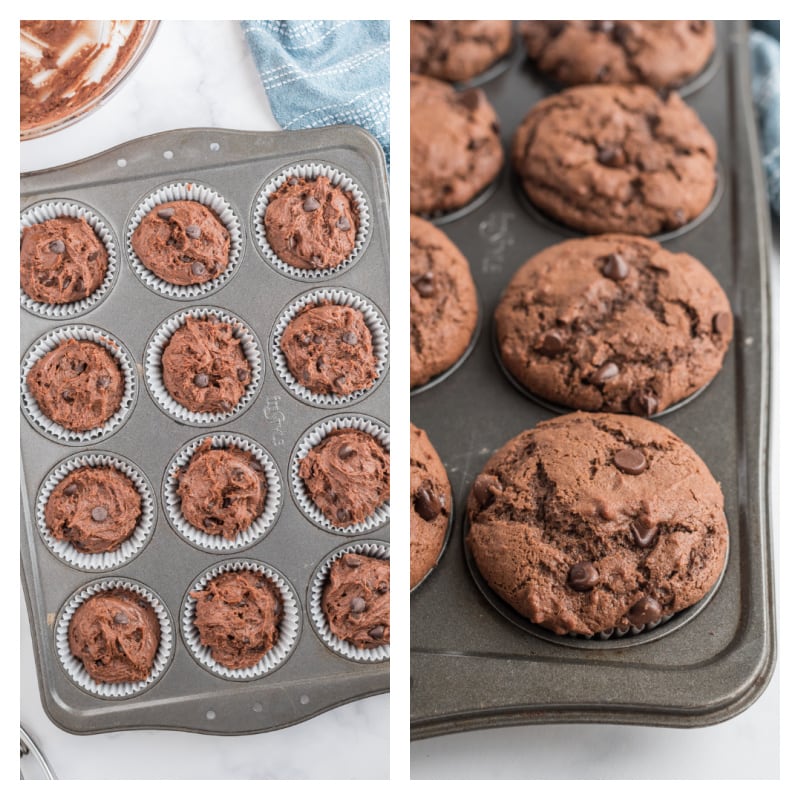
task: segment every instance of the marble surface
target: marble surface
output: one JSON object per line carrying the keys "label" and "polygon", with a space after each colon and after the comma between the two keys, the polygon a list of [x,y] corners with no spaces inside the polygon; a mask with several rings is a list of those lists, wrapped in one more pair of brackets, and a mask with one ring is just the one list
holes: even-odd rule
{"label": "marble surface", "polygon": [[[166,731],[123,732],[82,737],[63,732],[46,717],[40,701],[26,610],[21,596],[20,716],[22,724],[43,752],[58,778],[192,778],[196,779],[315,778],[387,778],[389,769],[389,695],[385,694],[342,706],[301,724],[277,732],[235,737],[222,737]],[[278,130],[238,24],[232,21],[212,22],[162,22],[148,53],[120,90],[103,107],[61,132],[20,144],[20,172],[43,169],[90,156],[131,139],[157,132],[186,127],[216,127],[249,130]]]}

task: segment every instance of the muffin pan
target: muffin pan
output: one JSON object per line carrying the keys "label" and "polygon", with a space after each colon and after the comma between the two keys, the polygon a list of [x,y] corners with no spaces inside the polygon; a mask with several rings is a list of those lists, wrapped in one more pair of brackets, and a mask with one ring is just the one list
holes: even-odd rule
{"label": "muffin pan", "polygon": [[[411,597],[411,736],[416,738],[497,726],[574,721],[693,727],[724,721],[748,707],[765,688],[775,663],[775,616],[767,494],[770,365],[768,255],[769,222],[749,87],[750,76],[745,23],[719,22],[717,52],[702,78],[680,92],[716,138],[720,154],[717,198],[702,219],[661,238],[666,249],[694,254],[713,272],[729,296],[736,320],[734,336],[720,374],[701,392],[659,417],[658,422],[676,433],[698,452],[722,487],[731,537],[728,565],[713,596],[700,608],[691,608],[650,632],[604,642],[542,635],[508,620],[472,577],[462,536],[466,500],[473,480],[493,452],[517,434],[556,413],[522,394],[507,378],[494,355],[493,324],[484,324],[474,351],[448,378],[411,399],[411,420],[427,432],[447,468],[454,492],[456,531],[436,569]],[[464,211],[435,220],[470,260],[485,319],[489,320],[511,276],[532,254],[575,234],[544,218],[523,200],[508,160],[498,186]],[[554,87],[533,72],[518,41],[508,70],[479,83],[498,112],[506,157],[516,128],[535,101],[554,92]]]}
{"label": "muffin pan", "polygon": [[[42,701],[55,724],[75,734],[134,728],[164,728],[223,734],[258,732],[288,726],[346,702],[389,690],[388,652],[375,660],[354,661],[325,646],[313,629],[307,600],[318,564],[333,550],[361,538],[358,532],[332,532],[304,516],[290,490],[292,456],[305,433],[328,418],[334,409],[303,402],[278,380],[267,343],[280,312],[309,289],[309,279],[275,270],[257,243],[253,208],[270,178],[301,164],[323,164],[357,184],[369,213],[369,231],[347,268],[313,281],[321,291],[330,286],[363,297],[381,320],[388,348],[388,189],[382,151],[361,128],[342,126],[314,131],[257,133],[210,129],[175,130],[133,141],[81,162],[21,176],[21,213],[54,200],[93,208],[111,228],[119,260],[113,285],[68,327],[107,332],[131,355],[133,388],[122,424],[98,438],[54,435],[32,421],[24,399],[21,420],[21,561]],[[154,491],[154,530],[140,550],[117,566],[83,569],[51,552],[36,521],[39,494],[51,473],[67,460],[97,453],[129,463]],[[260,348],[261,374],[255,395],[234,414],[202,424],[167,414],[155,401],[146,377],[148,341],[166,319],[205,306],[246,322]],[[258,563],[282,577],[297,603],[296,638],[277,663],[246,680],[209,668],[193,655],[186,640],[184,602],[189,590],[200,577],[231,562]],[[274,463],[274,485],[281,487],[273,519],[260,534],[234,550],[210,550],[180,537],[169,517],[165,489],[169,462],[199,436],[251,441]],[[73,598],[98,581],[141,586],[160,601],[170,625],[170,650],[154,680],[130,693],[95,692],[74,678],[60,656],[59,619]],[[241,242],[234,269],[209,297],[160,292],[138,276],[127,248],[131,221],[144,200],[172,185],[188,193],[201,186],[223,199],[240,225]],[[348,415],[371,420],[388,438],[389,384],[387,361],[374,388],[348,403]],[[23,359],[33,343],[51,337],[60,320],[44,318],[22,305],[21,348]],[[388,505],[380,510],[380,523],[369,530],[369,539],[389,549]]]}

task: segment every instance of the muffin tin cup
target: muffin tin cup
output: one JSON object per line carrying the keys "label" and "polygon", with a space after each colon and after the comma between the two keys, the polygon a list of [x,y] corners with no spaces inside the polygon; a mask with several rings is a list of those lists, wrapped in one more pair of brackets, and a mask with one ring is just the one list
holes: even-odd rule
{"label": "muffin tin cup", "polygon": [[67,200],[54,200],[31,206],[22,212],[20,219],[21,234],[28,227],[61,217],[76,219],[84,219],[91,227],[106,250],[107,256],[107,266],[105,276],[99,287],[88,297],[68,303],[47,303],[34,300],[21,289],[21,307],[27,311],[40,317],[54,320],[71,319],[92,310],[106,297],[116,278],[119,261],[117,243],[110,226],[95,210],[86,205]]}
{"label": "muffin tin cup", "polygon": [[[229,680],[244,681],[257,679],[275,671],[290,657],[300,637],[302,615],[297,594],[287,579],[273,567],[258,561],[237,560],[218,564],[197,578],[187,592],[182,605],[181,626],[183,638],[190,653],[199,664],[214,674]],[[211,580],[227,572],[251,571],[267,577],[279,591],[283,608],[278,641],[257,663],[249,667],[236,669],[224,666],[212,657],[211,648],[202,644],[199,632],[194,623],[196,611],[196,601],[190,593],[204,590]]]}
{"label": "muffin tin cup", "polygon": [[[163,490],[163,500],[168,522],[179,535],[198,549],[223,554],[247,548],[259,541],[272,529],[281,509],[283,494],[278,470],[274,459],[260,444],[242,434],[210,433],[194,439],[184,446],[171,460],[165,472]],[[191,525],[182,514],[180,497],[178,493],[178,472],[188,465],[193,455],[208,440],[215,449],[233,446],[253,456],[262,467],[267,485],[265,507],[263,511],[248,528],[241,532],[232,540],[219,535],[209,534]]]}
{"label": "muffin tin cup", "polygon": [[[324,288],[305,293],[291,302],[278,317],[272,331],[270,348],[273,370],[286,389],[299,399],[311,405],[327,408],[341,407],[358,402],[373,391],[380,383],[388,368],[388,353],[389,343],[388,330],[385,320],[374,304],[362,296],[346,289]],[[305,307],[328,303],[353,308],[361,313],[372,338],[372,347],[376,362],[376,378],[370,386],[344,395],[314,393],[299,382],[289,370],[286,359],[281,347],[281,338],[287,326]]]}
{"label": "muffin tin cup", "polygon": [[[97,571],[117,569],[135,558],[149,542],[154,532],[156,520],[156,505],[154,493],[144,472],[128,460],[111,453],[88,453],[64,460],[53,469],[45,479],[39,491],[36,507],[36,520],[42,539],[53,554],[71,567],[87,571]],[[112,467],[128,477],[133,483],[140,496],[142,507],[140,518],[131,535],[114,550],[100,553],[88,553],[78,550],[71,542],[55,537],[48,527],[45,518],[46,505],[54,489],[73,472],[81,467]]]}
{"label": "muffin tin cup", "polygon": [[[71,325],[58,328],[44,335],[29,348],[22,360],[21,393],[22,410],[30,423],[40,433],[56,441],[70,445],[82,445],[93,444],[106,438],[117,431],[127,420],[134,407],[138,389],[138,379],[133,359],[127,349],[114,335],[97,327],[85,325]],[[42,412],[27,385],[28,374],[38,360],[61,344],[71,339],[93,342],[102,346],[113,356],[121,371],[124,383],[123,395],[118,410],[102,425],[86,431],[71,430],[51,420]]]}
{"label": "muffin tin cup", "polygon": [[[297,280],[316,282],[327,281],[347,270],[356,262],[363,252],[370,234],[371,220],[370,210],[365,194],[354,180],[345,172],[331,165],[320,163],[303,163],[284,169],[268,179],[256,197],[252,213],[252,222],[255,241],[261,254],[275,270]],[[288,180],[293,177],[308,180],[313,180],[320,176],[326,176],[332,184],[351,194],[355,202],[359,217],[359,224],[353,250],[342,262],[334,267],[321,269],[298,268],[288,264],[278,257],[269,244],[264,219],[270,196]]]}
{"label": "muffin tin cup", "polygon": [[[77,591],[62,607],[55,624],[55,648],[60,663],[72,681],[83,690],[98,697],[111,700],[123,700],[140,694],[157,682],[171,661],[174,648],[174,634],[170,616],[164,603],[157,594],[140,583],[123,578],[107,578],[88,585]],[[96,681],[91,677],[81,661],[71,653],[68,638],[70,621],[80,605],[94,595],[114,589],[125,589],[139,594],[153,607],[160,626],[160,641],[151,671],[147,679],[138,682],[104,683]]]}
{"label": "muffin tin cup", "polygon": [[[151,395],[161,410],[179,422],[200,427],[219,425],[237,417],[245,411],[259,393],[264,373],[264,359],[260,345],[252,328],[238,317],[225,310],[214,307],[198,307],[184,310],[170,317],[162,323],[152,335],[146,347],[144,361],[145,382]],[[229,412],[192,412],[172,397],[164,384],[162,368],[162,355],[172,336],[188,318],[203,320],[212,318],[231,325],[251,370],[251,379],[237,405]]]}
{"label": "muffin tin cup", "polygon": [[290,460],[290,484],[295,502],[303,514],[317,526],[329,532],[346,536],[362,534],[376,530],[388,522],[390,514],[390,503],[386,502],[380,506],[362,522],[344,527],[338,527],[332,524],[313,501],[306,489],[304,481],[299,474],[300,463],[314,447],[318,445],[334,430],[350,428],[365,432],[374,437],[381,446],[388,452],[390,447],[389,429],[382,422],[365,416],[338,416],[326,419],[317,424],[306,432],[295,447]]}
{"label": "muffin tin cup", "polygon": [[[244,235],[238,215],[232,206],[223,196],[207,186],[191,181],[171,183],[158,188],[142,200],[132,214],[126,226],[126,252],[133,271],[146,287],[157,293],[175,300],[188,301],[197,300],[217,291],[231,279],[241,262],[244,249]],[[227,268],[212,281],[184,286],[171,283],[159,277],[144,265],[133,249],[132,238],[136,229],[146,215],[159,204],[180,201],[195,201],[209,208],[226,228],[231,237]]]}
{"label": "muffin tin cup", "polygon": [[387,661],[390,656],[390,645],[383,645],[373,648],[359,648],[333,634],[322,609],[322,595],[333,563],[346,554],[351,553],[389,560],[390,548],[388,543],[373,541],[363,541],[348,544],[338,548],[327,555],[316,569],[308,590],[308,614],[315,631],[322,642],[331,650],[337,654],[352,661],[372,663]]}

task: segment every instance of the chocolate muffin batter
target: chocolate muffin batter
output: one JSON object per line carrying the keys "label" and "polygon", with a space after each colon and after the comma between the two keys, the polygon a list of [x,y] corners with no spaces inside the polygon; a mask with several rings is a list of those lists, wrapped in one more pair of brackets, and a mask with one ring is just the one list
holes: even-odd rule
{"label": "chocolate muffin batter", "polygon": [[412,73],[417,73],[448,81],[465,81],[480,74],[509,52],[513,41],[513,28],[511,20],[411,20],[410,25],[410,67]]}
{"label": "chocolate muffin batter", "polygon": [[233,446],[214,449],[209,438],[198,449],[177,476],[177,493],[180,498],[182,515],[192,526],[210,535],[220,535],[230,540],[249,527],[264,511],[267,492],[267,482],[261,466],[249,453]]}
{"label": "chocolate muffin batter", "polygon": [[375,438],[366,432],[350,428],[341,428],[332,431],[301,460],[299,467],[299,476],[303,479],[310,498],[332,525],[342,527],[362,523],[382,505],[389,500],[390,479],[389,474],[389,455]]}
{"label": "chocolate muffin batter", "polygon": [[134,251],[144,266],[164,281],[181,286],[206,283],[216,278],[227,269],[230,250],[230,234],[225,226],[211,209],[199,202],[184,200],[156,205],[141,221],[132,235],[131,242]]}
{"label": "chocolate muffin batter", "polygon": [[497,342],[502,361],[513,376],[532,393],[551,402],[577,409],[625,412],[651,417],[705,386],[720,370],[732,335],[733,317],[727,297],[714,276],[696,259],[685,253],[672,253],[649,239],[619,234],[567,240],[536,254],[513,276],[495,312]]}
{"label": "chocolate muffin batter", "polygon": [[483,91],[475,88],[459,93],[450,85],[432,78],[412,74],[410,93],[410,131],[411,159],[410,190],[411,212],[416,214],[435,215],[461,208],[473,199],[496,178],[503,165],[504,158],[496,114]]}
{"label": "chocolate muffin batter", "polygon": [[538,70],[564,85],[597,83],[630,84],[646,84],[657,89],[675,88],[685,83],[704,67],[712,55],[715,44],[714,22],[693,20],[583,21],[575,20],[549,21],[524,21],[520,23],[520,31],[528,54]]}
{"label": "chocolate muffin batter", "polygon": [[328,579],[322,594],[322,610],[333,634],[360,649],[368,649],[390,644],[390,564],[389,560],[352,553],[346,553],[331,565]]}
{"label": "chocolate muffin batter", "polygon": [[27,377],[28,389],[42,412],[54,422],[72,431],[87,431],[101,426],[119,410],[124,391],[124,378],[118,363],[104,346],[89,341],[69,339],[63,342],[44,355],[33,365]]}
{"label": "chocolate muffin batter", "polygon": [[323,269],[337,267],[353,252],[360,222],[356,200],[350,193],[332,184],[327,176],[321,175],[312,180],[290,176],[269,198],[264,219],[267,241],[277,257],[288,265],[301,269]]}
{"label": "chocolate muffin batter", "polygon": [[370,387],[377,378],[376,360],[373,350],[372,336],[361,312],[347,306],[325,302],[302,309],[289,323],[282,334],[280,344],[288,369],[298,382],[314,393],[345,395]]}
{"label": "chocolate muffin batter", "polygon": [[117,549],[135,530],[141,517],[142,509],[141,497],[133,483],[124,473],[111,466],[80,467],[71,472],[53,489],[46,503],[44,512],[47,529],[55,538],[69,542],[79,551],[89,553],[109,552]]}
{"label": "chocolate muffin batter", "polygon": [[251,368],[232,326],[213,317],[202,319],[187,317],[184,323],[170,338],[162,353],[162,375],[164,384],[171,397],[192,413],[226,413],[232,411],[239,402],[251,380]]}
{"label": "chocolate muffin batter", "polygon": [[68,217],[58,217],[25,227],[22,232],[20,259],[20,282],[23,290],[32,300],[43,303],[58,304],[71,303],[88,297],[96,291],[104,280],[108,265],[108,253],[87,220]]}
{"label": "chocolate muffin batter", "polygon": [[467,542],[478,569],[492,589],[524,617],[558,634],[574,633],[591,635],[617,628],[646,625],[697,603],[713,587],[724,566],[729,537],[721,489],[695,451],[667,429],[645,419],[621,415],[576,413],[550,419],[517,436],[495,453],[475,480],[466,505],[470,527]]}
{"label": "chocolate muffin batter", "polygon": [[410,548],[410,583],[412,590],[434,566],[441,552],[448,527],[452,504],[452,497],[450,485],[445,468],[426,433],[411,423],[410,428]]}
{"label": "chocolate muffin batter", "polygon": [[664,100],[649,86],[609,86],[580,86],[545,98],[534,106],[515,133],[512,152],[514,167],[530,200],[549,216],[577,230],[592,233],[618,232],[651,235],[679,228],[697,217],[710,203],[716,184],[717,145],[694,111],[674,92]]}
{"label": "chocolate muffin batter", "polygon": [[154,609],[146,599],[135,592],[123,589],[113,589],[95,594],[78,607],[69,623],[68,638],[71,653],[82,662],[89,675],[98,683],[140,682],[147,679],[152,670],[161,635],[160,626]]}
{"label": "chocolate muffin batter", "polygon": [[209,581],[205,589],[189,593],[196,600],[195,623],[202,644],[210,648],[213,659],[220,664],[231,669],[243,669],[257,664],[278,641],[283,613],[280,592],[267,577],[246,569],[222,573]]}
{"label": "chocolate muffin batter", "polygon": [[412,388],[424,384],[454,364],[466,351],[477,325],[478,311],[477,293],[466,258],[445,233],[431,223],[412,215],[410,229],[411,286],[410,291],[411,310],[410,323],[410,382]]}

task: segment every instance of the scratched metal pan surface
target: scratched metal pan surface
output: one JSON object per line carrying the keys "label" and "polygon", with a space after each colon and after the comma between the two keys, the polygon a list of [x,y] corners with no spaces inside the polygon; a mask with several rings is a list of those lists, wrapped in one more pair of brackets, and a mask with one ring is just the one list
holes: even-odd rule
{"label": "scratched metal pan surface", "polygon": [[[772,674],[776,649],[770,530],[767,507],[770,348],[769,344],[768,217],[750,97],[746,29],[742,23],[717,23],[719,52],[707,81],[684,95],[718,141],[722,192],[716,207],[701,223],[662,241],[667,250],[692,252],[713,271],[730,297],[736,320],[735,337],[719,376],[698,397],[658,419],[695,448],[722,486],[731,533],[730,561],[717,591],[705,607],[685,624],[673,623],[667,635],[569,645],[570,637],[538,637],[508,620],[486,599],[469,572],[461,534],[453,536],[437,569],[411,598],[411,734],[413,739],[474,729],[548,722],[593,722],[692,727],[720,722],[742,711],[760,695]],[[466,498],[473,480],[492,453],[516,434],[555,414],[519,392],[505,377],[492,351],[492,324],[485,324],[471,357],[445,381],[411,399],[412,422],[426,430],[445,463],[453,487],[458,531],[462,530]],[[533,254],[574,234],[531,214],[519,195],[508,164],[497,187],[484,203],[440,226],[469,258],[481,299],[485,321],[489,320],[509,278]],[[555,89],[533,74],[518,43],[509,69],[481,85],[499,114],[506,154],[516,128],[532,104]]]}
{"label": "scratched metal pan surface", "polygon": [[[253,733],[288,726],[354,699],[389,691],[389,661],[355,662],[332,651],[317,637],[305,603],[315,567],[332,551],[353,541],[389,541],[389,521],[364,534],[344,535],[327,531],[301,513],[290,488],[290,459],[295,446],[306,430],[332,415],[367,417],[389,425],[389,382],[386,373],[374,391],[345,407],[323,408],[302,402],[286,389],[270,365],[270,332],[280,311],[297,296],[318,288],[339,287],[366,297],[389,322],[388,185],[382,152],[374,139],[359,128],[344,126],[312,131],[261,133],[214,129],[176,130],[136,140],[75,164],[21,176],[21,209],[58,197],[88,205],[108,222],[123,254],[111,293],[88,313],[62,323],[21,311],[21,352],[42,335],[62,324],[92,325],[112,333],[124,343],[135,362],[140,384],[132,415],[115,433],[95,446],[66,445],[45,437],[21,415],[21,562],[42,700],[46,712],[57,725],[76,734],[135,728],[167,728],[219,734]],[[197,305],[220,308],[246,321],[260,342],[265,362],[260,392],[242,414],[207,431],[241,434],[257,442],[272,456],[280,476],[282,504],[274,526],[252,546],[229,554],[204,551],[182,539],[169,524],[162,495],[164,472],[176,452],[206,431],[171,418],[154,403],[141,372],[148,338],[167,317]],[[133,462],[146,476],[156,495],[156,532],[136,558],[117,569],[90,573],[71,567],[50,553],[37,529],[35,507],[40,485],[53,467],[67,457],[97,450],[117,454]],[[299,602],[300,630],[296,647],[281,666],[259,679],[235,681],[217,676],[193,658],[181,634],[181,605],[192,581],[214,565],[231,559],[266,563],[287,579]],[[83,585],[106,578],[126,578],[150,588],[164,601],[173,627],[173,656],[159,680],[140,694],[121,700],[99,698],[76,685],[63,669],[55,648],[54,623],[64,602]],[[124,253],[127,220],[142,198],[159,186],[185,180],[211,187],[231,204],[241,224],[244,242],[241,263],[232,278],[212,295],[193,301],[170,299],[147,288],[134,272]],[[270,266],[256,244],[253,214],[255,198],[270,175],[296,163],[321,163],[337,168],[355,181],[367,200],[371,222],[363,251],[351,267],[320,282],[297,280]]]}

